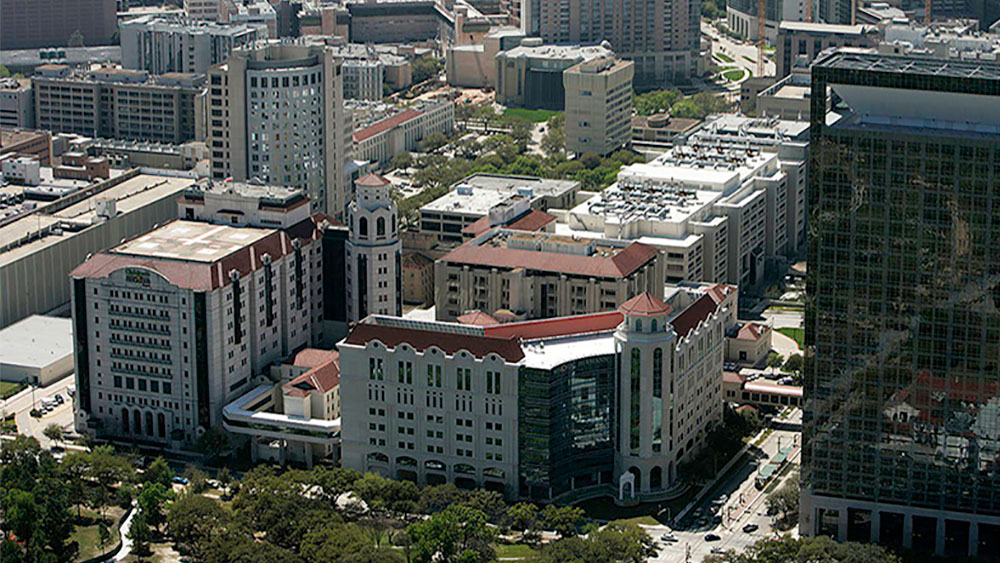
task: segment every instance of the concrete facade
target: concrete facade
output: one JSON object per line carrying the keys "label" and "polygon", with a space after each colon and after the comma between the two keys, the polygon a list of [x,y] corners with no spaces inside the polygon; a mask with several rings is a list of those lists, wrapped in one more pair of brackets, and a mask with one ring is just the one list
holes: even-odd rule
{"label": "concrete facade", "polygon": [[69,319],[36,315],[32,315],[0,331],[0,381],[11,382],[21,382],[27,380],[35,386],[45,387],[73,372],[73,352],[72,323]]}
{"label": "concrete facade", "polygon": [[364,124],[356,124],[352,137],[354,157],[371,162],[378,167],[386,166],[397,153],[418,151],[422,138],[434,132],[449,134],[454,130],[455,104],[449,100],[433,102],[423,102],[412,106],[396,108],[389,116]]}
{"label": "concrete facade", "polygon": [[29,129],[34,127],[34,98],[30,79],[8,78],[1,78],[0,83],[0,127],[7,128],[25,128]]}
{"label": "concrete facade", "polygon": [[356,195],[348,209],[348,223],[350,234],[346,247],[345,263],[348,274],[347,278],[348,322],[356,322],[371,314],[402,315],[402,246],[399,236],[396,204],[390,198],[390,182],[374,174],[368,174],[355,182]]}
{"label": "concrete facade", "polygon": [[256,40],[268,38],[264,24],[237,24],[227,25],[211,23],[204,21],[187,21],[171,17],[145,16],[122,22],[120,29],[122,52],[122,64],[126,69],[145,70],[153,74],[161,74],[173,72],[190,73],[205,73],[213,65],[225,62],[233,50],[250,45]]}
{"label": "concrete facade", "polygon": [[117,25],[116,14],[116,0],[4,0],[0,6],[0,19],[3,23],[3,32],[0,36],[0,50],[53,47],[104,45],[112,44]]}
{"label": "concrete facade", "polygon": [[775,54],[776,76],[780,78],[790,75],[799,56],[806,56],[806,66],[815,59],[820,52],[832,47],[875,47],[880,39],[881,33],[875,26],[865,25],[845,25],[804,22],[781,22],[778,28]]}
{"label": "concrete facade", "polygon": [[617,61],[610,57],[581,63],[565,70],[562,75],[565,92],[565,119],[566,151],[578,154],[589,152],[605,155],[631,145],[632,91],[632,81],[635,65],[630,61]]}

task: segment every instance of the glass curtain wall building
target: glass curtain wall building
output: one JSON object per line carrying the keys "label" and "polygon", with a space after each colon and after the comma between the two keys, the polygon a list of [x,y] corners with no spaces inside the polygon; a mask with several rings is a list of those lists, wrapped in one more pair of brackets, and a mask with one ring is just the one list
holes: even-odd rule
{"label": "glass curtain wall building", "polygon": [[[826,534],[842,540],[870,541],[948,555],[1000,555],[1000,189],[1000,65],[887,56],[867,52],[839,51],[823,54],[812,68],[812,106],[806,328],[806,361],[801,530],[804,535]],[[832,111],[826,112],[827,95],[833,96]]]}

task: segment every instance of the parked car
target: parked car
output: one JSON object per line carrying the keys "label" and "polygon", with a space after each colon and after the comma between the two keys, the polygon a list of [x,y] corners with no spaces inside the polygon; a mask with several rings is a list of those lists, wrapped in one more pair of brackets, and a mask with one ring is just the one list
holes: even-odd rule
{"label": "parked car", "polygon": [[714,546],[713,548],[712,546],[711,553],[714,554],[721,554],[725,552],[726,551],[722,548],[718,546]]}
{"label": "parked car", "polygon": [[187,485],[189,481],[188,480],[187,478],[180,476],[175,476],[172,480],[172,482],[176,484]]}
{"label": "parked car", "polygon": [[670,534],[664,534],[660,536],[660,540],[664,542],[675,542],[679,541],[677,537]]}
{"label": "parked car", "polygon": [[54,399],[56,403],[60,404],[60,405],[64,403],[64,399],[61,394],[57,394],[52,398]]}
{"label": "parked car", "polygon": [[748,523],[742,529],[744,533],[751,533],[759,529],[759,528],[758,524]]}
{"label": "parked car", "polygon": [[722,539],[719,535],[712,533],[708,533],[704,538],[705,541],[708,542],[718,541]]}

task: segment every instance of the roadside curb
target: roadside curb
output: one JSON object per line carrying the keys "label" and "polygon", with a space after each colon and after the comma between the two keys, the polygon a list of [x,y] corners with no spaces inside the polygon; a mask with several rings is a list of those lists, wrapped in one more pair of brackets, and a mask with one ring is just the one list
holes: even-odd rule
{"label": "roadside curb", "polygon": [[728,472],[737,461],[741,459],[764,433],[767,429],[766,428],[759,431],[757,435],[750,439],[741,450],[730,459],[716,475],[710,483],[706,484],[684,508],[673,518],[672,522],[678,522],[695,506],[702,500],[709,490],[711,490]]}

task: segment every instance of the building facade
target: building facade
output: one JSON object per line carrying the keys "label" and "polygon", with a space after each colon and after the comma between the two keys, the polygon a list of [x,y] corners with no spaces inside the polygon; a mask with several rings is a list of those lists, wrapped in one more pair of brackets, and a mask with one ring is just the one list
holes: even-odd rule
{"label": "building facade", "polygon": [[505,314],[524,320],[577,315],[612,310],[636,295],[647,292],[658,298],[663,296],[664,266],[661,254],[656,248],[639,243],[617,240],[581,239],[536,232],[492,229],[447,254],[435,263],[435,308],[437,320],[452,320],[469,311],[478,310],[494,316]]}
{"label": "building facade", "polygon": [[352,135],[354,158],[370,161],[382,167],[389,163],[394,155],[418,150],[420,142],[425,136],[435,132],[450,134],[454,128],[455,105],[452,101],[421,102],[413,107],[402,108],[387,117],[356,128]]}
{"label": "building facade", "polygon": [[805,56],[804,66],[808,66],[822,51],[832,47],[873,47],[877,45],[882,34],[876,26],[866,25],[850,25],[831,23],[827,24],[797,21],[782,21],[778,27],[775,56],[776,75],[779,79],[790,75],[799,58]]}
{"label": "building facade", "polygon": [[[840,540],[869,541],[951,556],[1000,557],[1000,435],[994,431],[1000,416],[1000,316],[995,305],[1000,293],[996,272],[1000,270],[1000,209],[993,202],[1000,175],[1000,75],[995,64],[841,51],[826,54],[813,64],[812,161],[809,195],[809,269],[807,274],[806,345],[815,352],[806,356],[800,529],[804,535],[826,534]],[[828,88],[841,99],[836,115],[823,112]]]}
{"label": "building facade", "polygon": [[402,315],[402,247],[398,230],[397,208],[390,196],[390,183],[385,179],[374,174],[368,174],[355,181],[356,195],[347,212],[350,236],[347,242],[344,260],[348,280],[347,297],[349,322],[359,321],[371,314]]}
{"label": "building facade", "polygon": [[645,293],[623,304],[619,311],[482,327],[374,316],[355,326],[340,346],[343,419],[343,466],[427,484],[450,482],[466,488],[482,487],[503,492],[510,498],[550,501],[572,495],[574,499],[609,495],[623,502],[661,498],[675,489],[684,466],[704,446],[706,431],[722,420],[722,307],[709,295],[679,293],[671,305]]}
{"label": "building facade", "polygon": [[0,83],[0,127],[7,128],[24,128],[29,129],[34,127],[34,99],[30,80],[21,78],[1,78]]}
{"label": "building facade", "polygon": [[83,74],[75,73],[66,65],[49,64],[39,68],[38,73],[32,79],[37,127],[55,132],[76,133],[89,136],[179,144],[194,139],[196,118],[195,99],[201,92],[206,76],[199,74],[167,74],[152,78],[147,72],[106,68]]}
{"label": "building facade", "polygon": [[0,18],[5,26],[0,38],[0,49],[7,50],[73,46],[111,45],[117,28],[116,9],[116,0],[4,0],[0,5]]}
{"label": "building facade", "polygon": [[630,61],[617,61],[611,57],[581,63],[564,71],[562,77],[565,90],[565,120],[566,150],[578,154],[589,152],[605,155],[631,145],[632,91],[632,81],[635,65]]}
{"label": "building facade", "polygon": [[205,73],[211,66],[225,62],[234,49],[246,47],[260,39],[266,39],[268,35],[263,24],[218,24],[205,21],[187,21],[174,17],[145,16],[121,22],[120,29],[122,52],[122,64],[124,68],[147,71],[153,74],[176,73]]}
{"label": "building facade", "polygon": [[635,62],[635,84],[644,87],[662,87],[669,84],[688,83],[696,72],[700,49],[700,27],[701,12],[699,3],[694,1],[668,2],[664,0],[647,0],[620,5],[612,3],[597,3],[584,0],[521,0],[521,24],[527,36],[540,37],[545,43],[562,44],[590,44],[607,41],[618,56]]}
{"label": "building facade", "polygon": [[546,45],[537,36],[522,39],[517,47],[500,51],[494,56],[496,96],[497,101],[503,105],[533,109],[564,110],[566,101],[563,71],[580,63],[600,58],[615,57],[607,43],[599,45]]}
{"label": "building facade", "polygon": [[178,220],[111,249],[92,256],[71,272],[77,391],[76,427],[79,432],[106,439],[176,448],[192,444],[203,431],[222,424],[222,407],[247,391],[253,378],[294,351],[321,340],[322,292],[318,274],[322,269],[320,214],[307,219],[303,229],[278,230],[228,226]]}
{"label": "building facade", "polygon": [[349,153],[349,126],[343,111],[341,66],[330,50],[320,45],[284,42],[272,42],[252,48],[234,50],[228,61],[210,68],[206,108],[208,137],[212,158],[212,177],[218,179],[233,178],[239,180],[257,178],[266,183],[302,188],[310,199],[313,209],[337,218],[343,217],[349,191],[344,178],[344,167]]}
{"label": "building facade", "polygon": [[344,61],[342,66],[344,74],[344,99],[382,100],[384,94],[383,87],[384,71],[382,65],[378,60],[350,59]]}

